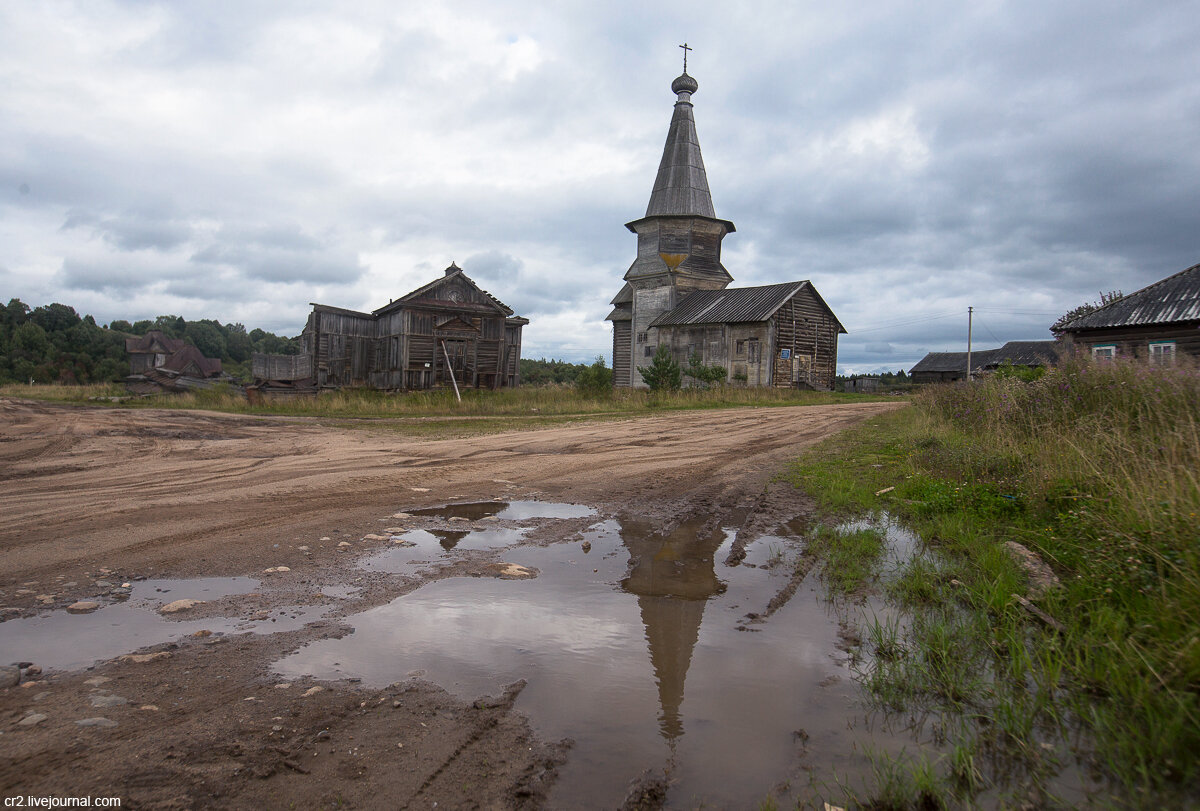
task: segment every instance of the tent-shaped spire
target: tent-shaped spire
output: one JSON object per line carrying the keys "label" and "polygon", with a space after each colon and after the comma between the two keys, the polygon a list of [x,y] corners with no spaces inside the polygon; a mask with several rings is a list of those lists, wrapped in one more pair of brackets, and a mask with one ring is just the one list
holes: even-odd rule
{"label": "tent-shaped spire", "polygon": [[686,73],[686,67],[684,73],[672,82],[672,90],[678,96],[653,190],[646,212],[646,216],[696,215],[716,219],[695,126],[691,96],[699,88],[696,80]]}

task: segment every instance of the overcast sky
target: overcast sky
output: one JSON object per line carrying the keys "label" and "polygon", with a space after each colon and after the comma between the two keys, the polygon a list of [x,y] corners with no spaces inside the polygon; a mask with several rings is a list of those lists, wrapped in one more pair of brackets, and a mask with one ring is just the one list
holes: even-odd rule
{"label": "overcast sky", "polygon": [[612,353],[607,311],[637,248],[623,224],[644,215],[674,103],[669,84],[681,72],[681,42],[689,42],[697,127],[717,214],[736,223],[722,257],[737,286],[810,279],[849,331],[838,347],[842,372],[908,368],[928,351],[965,349],[968,306],[975,306],[975,347],[1043,337],[1057,315],[1110,289],[1130,292],[1200,261],[1200,2],[748,2],[290,2],[72,2],[0,0],[0,297],[37,305],[60,301],[105,322],[175,313],[298,335],[313,302],[370,311],[436,277],[451,261],[526,318],[524,355],[581,361]]}

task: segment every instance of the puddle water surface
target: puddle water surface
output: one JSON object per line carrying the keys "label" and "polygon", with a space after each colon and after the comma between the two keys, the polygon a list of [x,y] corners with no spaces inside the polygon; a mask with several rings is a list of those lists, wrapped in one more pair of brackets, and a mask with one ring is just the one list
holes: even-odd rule
{"label": "puddle water surface", "polygon": [[227,617],[211,617],[195,619],[167,619],[156,610],[168,602],[184,599],[211,601],[224,597],[248,594],[258,590],[260,582],[252,577],[134,581],[128,601],[108,604],[89,614],[73,614],[59,610],[33,617],[8,620],[0,625],[0,661],[19,660],[35,662],[47,669],[74,670],[145,647],[177,639],[200,630],[209,630],[215,633],[271,633],[297,629],[327,613],[329,607],[317,606],[276,608],[252,620]]}
{"label": "puddle water surface", "polygon": [[[822,771],[863,772],[868,766],[857,743],[869,741],[877,750],[898,751],[905,741],[853,729],[858,692],[837,650],[838,624],[814,583],[805,578],[794,596],[763,621],[772,597],[787,588],[794,569],[784,539],[763,538],[751,545],[743,566],[724,566],[732,531],[697,537],[698,524],[685,525],[663,538],[648,524],[608,520],[584,532],[589,551],[579,542],[507,550],[503,560],[539,570],[534,580],[457,577],[430,583],[389,603],[347,618],[353,634],[312,643],[278,662],[274,668],[286,677],[357,678],[379,687],[419,675],[467,699],[496,693],[520,678],[528,681],[516,704],[544,739],[575,741],[550,798],[551,807],[618,807],[634,779],[648,769],[670,779],[669,806],[744,807],[765,798],[782,778],[801,776],[809,751],[818,751]],[[435,532],[428,536],[409,534],[422,548],[386,550],[367,565],[394,571],[418,559],[430,564],[450,553]],[[454,548],[476,543],[468,530]]]}

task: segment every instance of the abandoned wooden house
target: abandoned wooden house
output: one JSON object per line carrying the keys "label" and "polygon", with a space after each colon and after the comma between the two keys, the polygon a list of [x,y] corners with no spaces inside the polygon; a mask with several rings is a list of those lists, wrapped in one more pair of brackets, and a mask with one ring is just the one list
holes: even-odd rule
{"label": "abandoned wooden house", "polygon": [[1119,358],[1147,360],[1151,363],[1172,363],[1177,353],[1200,357],[1200,263],[1079,317],[1055,329],[1076,352],[1083,352],[1097,360],[1110,360]]}
{"label": "abandoned wooden house", "polygon": [[222,378],[222,363],[220,359],[205,357],[199,349],[183,340],[169,337],[159,330],[150,330],[144,336],[126,338],[125,343],[130,359],[130,374],[124,381],[127,389],[136,394],[148,394],[166,391],[185,391],[209,386]]}
{"label": "abandoned wooden house", "polygon": [[[973,376],[993,372],[1005,365],[1028,368],[1049,367],[1057,363],[1062,347],[1056,340],[1041,341],[1011,341],[996,349],[975,350],[970,355],[970,364]],[[954,382],[967,379],[968,352],[930,352],[908,371],[912,383]]]}
{"label": "abandoned wooden house", "polygon": [[368,314],[315,303],[301,336],[302,351],[298,356],[256,354],[251,358],[256,392],[308,391],[346,387],[367,387],[389,390],[411,390],[449,387],[494,389],[519,385],[521,330],[529,322],[473,282],[458,266],[452,263],[441,277]]}
{"label": "abandoned wooden house", "polygon": [[832,389],[836,370],[838,335],[847,332],[809,280],[755,287],[728,288],[733,278],[721,263],[721,240],[735,229],[733,223],[716,217],[696,133],[691,97],[699,83],[684,72],[670,86],[677,97],[659,169],[645,216],[626,225],[638,238],[637,256],[624,276],[625,284],[611,302],[615,307],[606,318],[613,326],[613,381],[617,387],[646,387],[637,367],[648,366],[659,345],[668,345],[674,359],[685,366],[693,355],[705,364],[725,367],[728,381],[754,386]]}

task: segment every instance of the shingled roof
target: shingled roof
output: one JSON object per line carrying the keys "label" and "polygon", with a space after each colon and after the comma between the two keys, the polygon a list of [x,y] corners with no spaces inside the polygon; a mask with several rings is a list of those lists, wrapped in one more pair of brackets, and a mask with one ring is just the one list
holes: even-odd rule
{"label": "shingled roof", "polygon": [[1128,327],[1195,321],[1200,321],[1200,264],[1197,264],[1077,318],[1057,328],[1056,332],[1071,332],[1083,330]]}
{"label": "shingled roof", "polygon": [[767,320],[786,302],[807,286],[825,308],[838,327],[839,334],[847,332],[807,280],[764,286],[692,292],[683,299],[678,306],[656,318],[650,325],[654,327],[676,325],[759,322]]}

